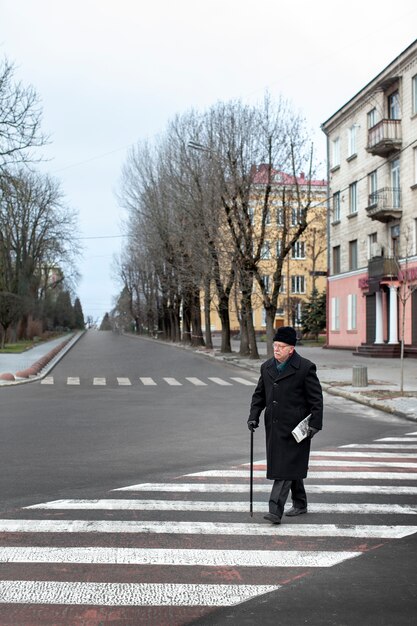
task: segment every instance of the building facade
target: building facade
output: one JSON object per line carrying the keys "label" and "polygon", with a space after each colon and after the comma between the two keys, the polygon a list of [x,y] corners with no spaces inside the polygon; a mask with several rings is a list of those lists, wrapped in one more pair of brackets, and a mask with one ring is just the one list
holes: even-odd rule
{"label": "building facade", "polygon": [[321,126],[327,137],[329,194],[328,199],[328,286],[327,343],[329,347],[350,348],[359,353],[377,356],[400,356],[400,342],[404,340],[405,354],[409,356],[417,355],[417,39],[389,65]]}
{"label": "building facade", "polygon": [[[279,171],[273,171],[272,187],[259,268],[269,293],[272,289],[273,275],[284,243],[296,229],[299,219],[299,210],[300,200],[296,201],[297,193],[301,194],[301,205],[308,206],[307,217],[308,227],[284,258],[281,276],[281,286],[278,298],[275,326],[292,325],[301,330],[302,307],[310,299],[314,288],[320,293],[326,291],[327,269],[326,217],[327,182],[323,180],[308,180],[302,172],[296,180],[291,176]],[[251,218],[255,234],[254,241],[256,245],[256,234],[260,229],[260,217],[264,200],[267,175],[265,166],[260,165],[256,171],[250,200]],[[266,320],[262,294],[258,283],[254,279],[252,298],[254,330],[262,335],[266,328]],[[240,304],[239,285],[236,284],[229,301],[230,325],[232,332],[239,332],[239,308]],[[218,331],[222,328],[217,311],[216,299],[214,296],[211,318],[212,330]],[[292,203],[291,194],[295,197]]]}

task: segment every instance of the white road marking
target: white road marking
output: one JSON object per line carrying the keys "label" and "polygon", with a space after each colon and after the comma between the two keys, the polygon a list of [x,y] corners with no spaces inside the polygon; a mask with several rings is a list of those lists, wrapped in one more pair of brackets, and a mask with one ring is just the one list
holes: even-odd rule
{"label": "white road marking", "polygon": [[392,460],[382,461],[361,461],[339,460],[325,460],[313,459],[309,461],[309,466],[336,467],[384,467],[388,469],[392,467],[409,468],[417,469],[417,456],[413,462],[408,462]]}
{"label": "white road marking", "polygon": [[417,526],[405,525],[394,526],[390,525],[310,524],[291,524],[276,525],[265,523],[249,523],[191,522],[158,521],[68,520],[38,520],[0,519],[0,532],[46,533],[125,533],[206,535],[281,536],[326,537],[383,538],[402,538],[417,532]]}
{"label": "white road marking", "polygon": [[187,380],[196,386],[207,386],[207,383],[206,383],[202,381],[198,378],[194,377],[186,377],[186,381]]}
{"label": "white road marking", "polygon": [[214,377],[209,377],[208,379],[217,384],[221,386],[230,386],[233,384],[220,378]]}
{"label": "white road marking", "polygon": [[[342,451],[311,451],[310,453],[311,463],[319,464],[320,460],[318,457],[328,461],[327,457],[333,459],[335,458],[340,460],[334,462],[342,465],[346,464],[345,463],[344,459],[361,459],[365,458],[376,459],[387,459],[387,465],[391,465],[391,459],[406,459],[417,463],[417,453],[399,452],[370,452],[348,451],[344,450]],[[266,466],[266,459],[254,461],[254,468]],[[243,463],[241,467],[249,467],[251,463]]]}
{"label": "white road marking", "polygon": [[[365,480],[369,479],[376,480],[417,480],[417,472],[413,473],[405,472],[350,472],[340,471],[336,472],[320,471],[308,471],[308,478],[313,479],[338,479]],[[187,476],[202,477],[231,478],[243,478],[248,476],[248,470],[208,470],[189,474]],[[265,478],[265,470],[254,470],[253,473],[254,478]]]}
{"label": "white road marking", "polygon": [[112,583],[88,582],[71,582],[11,580],[0,582],[0,602],[6,603],[114,606],[232,606],[256,596],[277,590],[281,586],[273,585],[238,585],[204,584]]}
{"label": "white road marking", "polygon": [[95,377],[93,380],[93,385],[104,386],[106,385],[106,378],[99,377]]}
{"label": "white road marking", "polygon": [[[158,491],[162,492],[231,493],[248,493],[248,483],[199,483],[175,483],[171,484],[163,483],[142,483],[112,490],[114,491],[145,492],[154,492]],[[372,484],[368,485],[315,485],[308,482],[307,485],[308,492],[317,494],[328,493],[371,494],[390,495],[394,494],[403,495],[417,495],[417,487],[409,486],[394,486],[376,485]],[[257,493],[270,493],[272,483],[258,484],[253,484],[253,491]]]}
{"label": "white road marking", "polygon": [[243,385],[254,387],[254,382],[240,377],[231,377],[231,379]]}
{"label": "white road marking", "polygon": [[412,451],[413,450],[417,450],[417,445],[397,444],[396,445],[392,444],[346,444],[339,447],[342,449],[350,449],[354,448],[363,449],[373,449],[386,450],[399,449]]}
{"label": "white road marking", "polygon": [[67,385],[80,385],[80,378],[78,377],[68,377],[67,380]]}
{"label": "white road marking", "polygon": [[377,439],[374,441],[379,442],[406,442],[415,443],[417,442],[417,438],[409,437],[386,437],[384,438]]}
{"label": "white road marking", "polygon": [[182,383],[177,380],[177,379],[169,377],[167,377],[163,379],[171,386],[182,386]]}
{"label": "white road marking", "polygon": [[155,386],[158,384],[150,377],[140,377],[140,381],[146,386]]}
{"label": "white road marking", "polygon": [[49,385],[53,385],[54,383],[54,377],[52,376],[46,376],[41,380],[41,384]]}
{"label": "white road marking", "polygon": [[172,549],[117,548],[110,547],[10,547],[0,549],[0,563],[50,563],[117,564],[187,566],[222,567],[331,567],[344,561],[361,555],[361,552],[345,551],[319,551],[237,550]]}
{"label": "white road marking", "polygon": [[131,382],[129,378],[125,377],[117,377],[117,381],[119,386],[130,386],[131,384]]}
{"label": "white road marking", "polygon": [[[387,459],[396,458],[408,459],[417,461],[417,453],[411,454],[404,452],[369,452],[347,451],[311,451],[310,454],[311,458],[318,457],[325,457],[362,458],[366,457],[371,458]],[[266,460],[258,462],[265,464]]]}
{"label": "white road marking", "polygon": [[[56,510],[111,510],[176,511],[227,512],[248,512],[248,502],[177,500],[103,499],[92,500],[74,499],[68,499],[42,503],[25,507],[27,509]],[[309,503],[308,508],[309,513],[377,514],[417,514],[417,505],[382,504],[366,503]],[[253,508],[254,512],[267,512],[267,502],[253,502]],[[288,504],[287,509],[292,505]]]}

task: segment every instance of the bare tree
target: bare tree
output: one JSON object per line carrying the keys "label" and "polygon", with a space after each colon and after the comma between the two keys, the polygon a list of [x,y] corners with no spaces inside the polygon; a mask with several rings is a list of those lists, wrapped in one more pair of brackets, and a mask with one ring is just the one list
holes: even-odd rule
{"label": "bare tree", "polygon": [[400,352],[400,364],[401,368],[400,375],[400,393],[404,394],[404,354],[405,332],[406,308],[408,300],[417,289],[417,270],[409,267],[409,258],[411,255],[412,237],[408,226],[403,236],[403,250],[404,252],[402,264],[396,259],[398,270],[398,297],[401,309],[400,340],[401,347]]}
{"label": "bare tree", "polygon": [[14,65],[5,58],[0,64],[0,171],[12,164],[33,162],[35,158],[33,149],[45,145],[47,138],[41,131],[41,108],[37,93],[31,86],[25,87],[20,82],[16,82],[14,77],[15,71]]}
{"label": "bare tree", "polygon": [[[76,213],[65,206],[58,183],[47,176],[42,176],[26,169],[21,169],[15,173],[4,172],[0,179],[0,290],[16,294],[23,299],[27,315],[34,311],[41,295],[45,290],[45,284],[57,285],[52,277],[58,268],[65,268],[65,280],[67,288],[71,288],[78,277],[75,260],[80,248],[76,239],[77,233]],[[24,323],[22,333],[26,328]]]}

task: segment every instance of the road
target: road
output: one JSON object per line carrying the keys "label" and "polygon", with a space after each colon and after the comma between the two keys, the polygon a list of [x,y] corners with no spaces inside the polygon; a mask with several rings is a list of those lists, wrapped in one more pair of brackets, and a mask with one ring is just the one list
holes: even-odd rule
{"label": "road", "polygon": [[[308,485],[309,513],[275,528],[262,520],[270,485],[264,478],[264,449],[261,429],[255,433],[255,517],[248,516],[248,475],[249,433],[244,422],[257,375],[196,353],[153,341],[89,331],[41,383],[1,388],[0,497],[0,624],[129,624],[252,623],[274,624],[278,615],[284,624],[358,624],[409,624],[417,593],[405,564],[416,545],[417,431],[411,423],[330,395],[325,398],[325,429],[315,438]],[[396,592],[381,616],[381,592],[368,583],[382,577],[387,590]]]}

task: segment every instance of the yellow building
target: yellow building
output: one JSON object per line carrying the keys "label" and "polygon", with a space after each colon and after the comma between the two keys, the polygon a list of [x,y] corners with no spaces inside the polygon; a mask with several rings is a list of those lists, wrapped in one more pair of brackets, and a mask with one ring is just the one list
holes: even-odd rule
{"label": "yellow building", "polygon": [[[300,328],[303,304],[310,299],[314,287],[321,293],[326,289],[327,266],[326,215],[327,184],[325,180],[313,180],[309,182],[303,173],[296,179],[284,173],[272,170],[272,185],[265,222],[261,259],[258,265],[269,293],[272,288],[273,274],[277,264],[277,258],[282,257],[282,248],[292,237],[298,226],[302,209],[307,207],[307,227],[283,260],[281,275],[282,279],[275,322],[275,326],[290,325]],[[261,229],[261,219],[265,196],[267,166],[260,165],[255,175],[253,189],[250,200],[250,217],[253,227],[255,248]],[[254,325],[256,332],[264,333],[266,325],[262,294],[257,281],[254,280],[252,299]],[[240,303],[239,286],[235,283],[229,303],[231,332],[239,331],[239,307]],[[214,296],[211,318],[212,331],[221,331],[221,325],[216,306],[216,299]]]}

